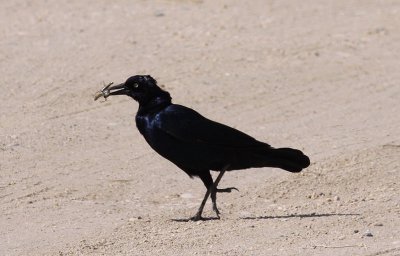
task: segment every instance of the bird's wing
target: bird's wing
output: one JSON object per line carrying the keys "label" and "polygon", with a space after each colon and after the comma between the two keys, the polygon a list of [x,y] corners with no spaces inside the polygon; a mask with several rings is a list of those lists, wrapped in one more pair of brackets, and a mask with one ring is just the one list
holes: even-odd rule
{"label": "bird's wing", "polygon": [[269,145],[258,141],[252,137],[240,131],[230,127],[208,119],[191,109],[180,105],[171,105],[158,115],[157,125],[158,129],[164,132],[178,140],[184,141],[187,143],[201,143],[218,146],[237,148],[269,147]]}

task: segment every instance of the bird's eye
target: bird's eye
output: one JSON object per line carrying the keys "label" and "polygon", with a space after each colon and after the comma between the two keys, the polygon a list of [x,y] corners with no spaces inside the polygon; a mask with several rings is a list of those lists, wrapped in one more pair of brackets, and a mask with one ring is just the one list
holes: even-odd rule
{"label": "bird's eye", "polygon": [[134,83],[133,85],[133,89],[134,87],[135,89],[139,87],[139,84],[138,83]]}

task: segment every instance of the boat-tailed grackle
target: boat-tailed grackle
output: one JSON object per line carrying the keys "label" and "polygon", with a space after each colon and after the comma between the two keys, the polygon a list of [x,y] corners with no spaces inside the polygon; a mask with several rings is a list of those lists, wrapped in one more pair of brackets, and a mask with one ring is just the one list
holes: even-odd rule
{"label": "boat-tailed grackle", "polygon": [[[227,171],[261,167],[273,167],[296,173],[309,166],[310,159],[299,150],[288,148],[274,148],[267,144],[259,141],[241,131],[208,119],[204,117],[194,110],[181,105],[173,104],[169,93],[158,86],[156,80],[148,75],[136,75],[127,79],[125,83],[114,85],[110,84],[97,93],[95,100],[102,96],[106,98],[113,95],[128,95],[139,103],[139,107],[136,117],[136,126],[150,146],[162,156],[172,162],[191,177],[196,176],[202,180],[207,190],[203,200],[196,214],[191,219],[196,221],[202,219],[202,212],[207,199],[211,195],[213,209],[219,219],[219,213],[216,203],[216,192],[231,192],[235,187],[221,189],[217,187],[223,175]],[[213,181],[210,171],[220,171],[218,177]]]}

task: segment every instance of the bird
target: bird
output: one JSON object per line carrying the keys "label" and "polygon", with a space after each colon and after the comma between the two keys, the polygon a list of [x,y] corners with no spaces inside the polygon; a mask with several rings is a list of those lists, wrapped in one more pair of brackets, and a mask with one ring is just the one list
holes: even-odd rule
{"label": "bird", "polygon": [[[206,188],[206,193],[195,215],[188,219],[194,221],[205,220],[202,216],[204,207],[209,197],[211,197],[212,209],[220,220],[220,212],[217,206],[216,197],[217,193],[229,193],[238,189],[234,187],[218,188],[218,184],[226,171],[266,167],[279,168],[296,174],[310,165],[310,159],[301,150],[289,148],[275,148],[248,135],[236,129],[209,119],[192,109],[184,106],[172,103],[170,93],[158,86],[157,82],[151,75],[135,75],[130,77],[123,83],[112,86],[111,82],[95,95],[95,100],[102,96],[106,99],[108,96],[126,95],[138,102],[139,106],[135,118],[137,128],[151,148],[155,150],[158,154],[170,161],[192,178],[196,177],[200,178]],[[217,178],[213,181],[211,171],[219,172]]]}

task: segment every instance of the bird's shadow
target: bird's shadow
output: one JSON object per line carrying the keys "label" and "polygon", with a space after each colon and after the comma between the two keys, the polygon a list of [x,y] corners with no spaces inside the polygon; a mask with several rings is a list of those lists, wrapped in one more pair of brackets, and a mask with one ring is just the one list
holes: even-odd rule
{"label": "bird's shadow", "polygon": [[[246,220],[253,220],[274,219],[281,219],[300,218],[318,218],[322,217],[343,216],[360,216],[360,214],[354,213],[319,213],[321,214],[315,213],[310,213],[308,214],[291,214],[285,215],[265,216],[244,217],[239,217],[239,219]],[[181,218],[179,219],[171,219],[171,221],[178,222],[189,222],[194,221],[190,218]],[[219,218],[215,217],[205,217],[200,220],[201,221],[209,221],[220,220]]]}
{"label": "bird's shadow", "polygon": [[[190,222],[195,221],[191,218],[180,218],[178,219],[171,219],[171,221],[178,222]],[[207,221],[220,220],[219,218],[215,217],[204,217],[200,220],[198,221]]]}
{"label": "bird's shadow", "polygon": [[310,213],[308,214],[293,214],[283,215],[269,216],[265,216],[245,217],[240,217],[240,219],[251,220],[270,219],[280,219],[299,218],[310,218],[323,217],[342,216],[358,216],[361,214],[353,213],[319,213],[321,214],[315,213]]}

